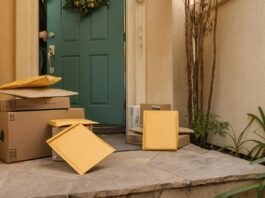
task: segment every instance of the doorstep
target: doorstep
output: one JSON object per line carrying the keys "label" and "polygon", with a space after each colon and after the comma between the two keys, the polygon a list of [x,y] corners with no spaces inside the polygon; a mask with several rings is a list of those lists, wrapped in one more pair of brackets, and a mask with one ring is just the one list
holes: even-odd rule
{"label": "doorstep", "polygon": [[205,150],[191,144],[175,152],[132,151],[114,153],[104,160],[97,166],[83,176],[80,176],[64,162],[53,162],[50,157],[42,159],[11,164],[0,163],[0,198],[49,197],[64,198],[69,197],[73,198],[104,197],[130,197],[135,198],[162,197],[183,197],[210,198],[219,193],[230,188],[247,183],[254,183],[257,175],[265,172],[265,167],[260,165],[250,165],[247,161],[214,151]]}

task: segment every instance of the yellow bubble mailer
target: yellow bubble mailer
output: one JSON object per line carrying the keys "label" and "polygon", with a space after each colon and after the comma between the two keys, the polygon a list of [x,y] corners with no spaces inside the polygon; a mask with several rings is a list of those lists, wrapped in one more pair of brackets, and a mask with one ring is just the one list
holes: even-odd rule
{"label": "yellow bubble mailer", "polygon": [[100,124],[97,122],[85,119],[54,119],[56,120],[51,120],[48,122],[50,126],[55,127],[61,127],[70,126],[76,124],[89,125]]}
{"label": "yellow bubble mailer", "polygon": [[4,85],[0,86],[0,89],[8,89],[23,88],[27,88],[42,87],[46,87],[54,84],[58,82],[62,79],[61,77],[57,77],[46,75],[42,76],[37,76],[28,78],[15,81]]}
{"label": "yellow bubble mailer", "polygon": [[142,149],[145,150],[177,150],[178,146],[179,129],[178,112],[176,111],[144,111],[144,121],[143,136]]}
{"label": "yellow bubble mailer", "polygon": [[52,149],[56,152],[74,169],[81,175],[85,174],[88,171],[96,165],[106,157],[115,151],[115,149],[102,140],[84,126],[80,124],[76,124],[78,125],[73,125],[67,128],[61,132],[46,141]]}

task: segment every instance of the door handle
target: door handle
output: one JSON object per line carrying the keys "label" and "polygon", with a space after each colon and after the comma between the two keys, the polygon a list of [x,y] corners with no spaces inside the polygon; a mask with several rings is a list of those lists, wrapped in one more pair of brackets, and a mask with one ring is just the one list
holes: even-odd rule
{"label": "door handle", "polygon": [[48,50],[48,61],[50,72],[52,75],[54,72],[55,67],[54,64],[52,64],[52,57],[55,56],[55,45],[49,45]]}

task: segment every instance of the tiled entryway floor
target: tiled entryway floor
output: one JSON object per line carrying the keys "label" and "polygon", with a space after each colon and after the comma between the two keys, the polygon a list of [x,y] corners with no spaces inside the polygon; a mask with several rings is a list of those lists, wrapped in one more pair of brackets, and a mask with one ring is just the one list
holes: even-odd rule
{"label": "tiled entryway floor", "polygon": [[248,161],[243,160],[214,151],[204,150],[191,144],[175,152],[158,152],[134,151],[118,152],[111,155],[104,160],[88,173],[83,176],[79,176],[73,169],[63,162],[53,162],[51,158],[47,158],[11,164],[0,163],[0,198],[48,197],[131,197],[135,198],[146,197],[183,197],[210,198],[224,190],[243,183],[255,182],[256,176],[265,171],[265,167],[260,165],[249,165]]}

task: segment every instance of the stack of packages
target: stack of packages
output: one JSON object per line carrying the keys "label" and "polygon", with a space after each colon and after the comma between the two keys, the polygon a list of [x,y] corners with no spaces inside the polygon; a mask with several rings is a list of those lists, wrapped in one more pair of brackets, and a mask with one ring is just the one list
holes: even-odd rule
{"label": "stack of packages", "polygon": [[[12,99],[0,99],[0,159],[7,163],[11,163],[38,158],[50,156],[52,152],[50,146],[55,150],[53,158],[58,159],[57,153],[79,173],[83,174],[94,166],[100,161],[115,150],[91,132],[92,125],[98,123],[89,120],[85,120],[84,108],[70,108],[70,97],[79,93],[59,89],[49,88],[47,87],[59,82],[61,78],[50,76],[38,76],[17,81],[1,86],[0,87],[0,93],[12,96]],[[97,151],[92,153],[93,149]]]}
{"label": "stack of packages", "polygon": [[[178,112],[174,111],[171,111],[171,104],[142,104],[139,106],[132,106],[129,110],[129,122],[126,124],[129,128],[126,135],[126,139],[128,144],[135,144],[142,145],[143,150],[149,150],[145,148],[149,141],[155,141],[161,142],[169,143],[173,139],[177,141],[177,145],[176,149],[181,148],[189,144],[190,144],[190,136],[194,131],[188,128],[180,127],[179,126],[178,116]],[[157,150],[163,150],[162,148]],[[149,136],[146,138],[144,137]]]}

